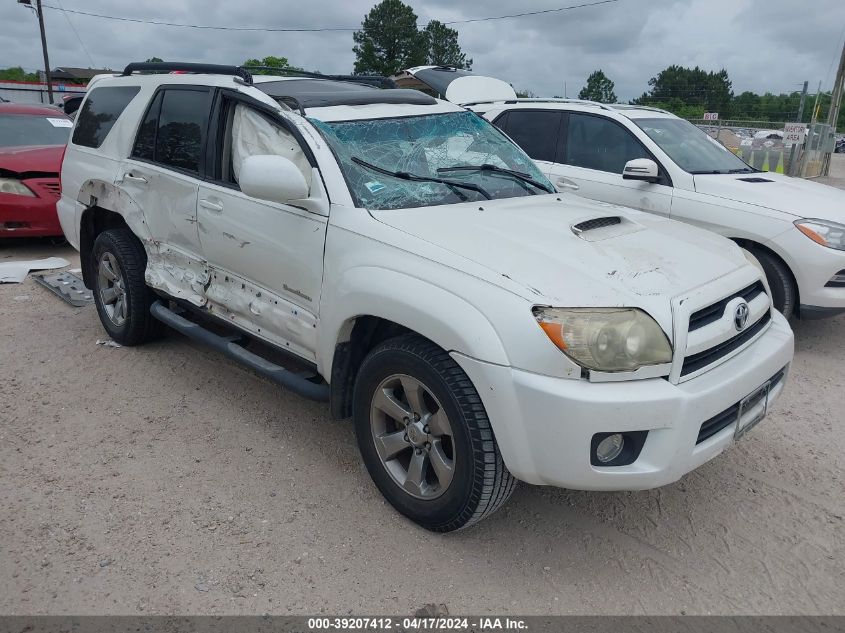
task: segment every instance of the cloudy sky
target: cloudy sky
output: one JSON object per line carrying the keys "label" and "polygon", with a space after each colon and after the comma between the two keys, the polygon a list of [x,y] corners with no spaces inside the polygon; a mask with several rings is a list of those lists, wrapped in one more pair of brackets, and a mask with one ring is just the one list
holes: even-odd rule
{"label": "cloudy sky", "polygon": [[[457,24],[463,49],[474,61],[474,72],[495,76],[544,96],[554,94],[576,96],[590,71],[601,67],[614,82],[620,101],[636,97],[646,90],[648,79],[670,64],[728,70],[736,93],[746,90],[781,92],[799,90],[803,80],[809,80],[811,94],[822,80],[824,90],[831,89],[845,33],[845,0],[619,0],[608,4],[527,17]],[[147,0],[143,2],[115,2],[111,0],[42,0],[54,9],[44,8],[51,65],[121,68],[124,64],[156,56],[169,60],[239,63],[248,58],[269,55],[287,56],[294,65],[334,73],[352,72],[352,32],[296,33],[202,30],[107,20],[63,12],[59,8],[116,16],[190,24],[248,27],[323,27],[356,28],[376,0]],[[591,0],[410,0],[422,27],[430,18],[446,22],[570,6]],[[37,22],[31,11],[12,0],[0,0],[0,67],[20,65],[30,70],[42,64]]]}

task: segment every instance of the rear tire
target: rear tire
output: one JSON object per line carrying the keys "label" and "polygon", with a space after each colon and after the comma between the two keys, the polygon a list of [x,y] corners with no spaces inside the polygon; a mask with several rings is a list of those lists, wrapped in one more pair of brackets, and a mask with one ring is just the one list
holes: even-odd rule
{"label": "rear tire", "polygon": [[760,263],[765,273],[772,295],[772,302],[775,308],[781,312],[787,319],[795,315],[798,295],[794,279],[788,267],[778,258],[764,251],[754,249],[753,253]]}
{"label": "rear tire", "polygon": [[448,532],[469,526],[488,516],[504,504],[514,490],[517,481],[508,471],[501,457],[486,411],[470,379],[448,353],[420,336],[409,334],[388,340],[373,350],[363,362],[355,382],[353,413],[357,441],[365,464],[375,484],[395,509],[423,527],[436,532]]}
{"label": "rear tire", "polygon": [[97,309],[102,325],[111,338],[122,345],[131,346],[142,344],[159,336],[163,330],[163,324],[151,316],[149,309],[156,296],[145,283],[144,277],[147,259],[143,246],[130,230],[121,228],[104,231],[97,236],[92,249],[93,292]]}

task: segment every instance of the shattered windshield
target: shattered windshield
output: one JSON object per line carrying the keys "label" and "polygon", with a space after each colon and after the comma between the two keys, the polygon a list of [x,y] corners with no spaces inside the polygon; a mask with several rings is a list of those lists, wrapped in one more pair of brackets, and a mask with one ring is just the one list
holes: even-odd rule
{"label": "shattered windshield", "polygon": [[311,122],[321,131],[337,157],[356,204],[369,209],[380,210],[452,204],[462,202],[543,194],[555,190],[526,154],[484,119],[470,112],[451,113],[384,119],[373,119],[326,123],[312,118]]}

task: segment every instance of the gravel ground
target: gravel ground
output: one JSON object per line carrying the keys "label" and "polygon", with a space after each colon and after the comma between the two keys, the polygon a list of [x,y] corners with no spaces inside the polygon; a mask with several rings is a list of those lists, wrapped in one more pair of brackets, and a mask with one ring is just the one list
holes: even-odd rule
{"label": "gravel ground", "polygon": [[[842,408],[845,318],[794,324],[798,349],[787,391],[767,420],[721,456],[673,485],[645,493],[588,493],[521,485],[503,510],[471,530],[439,537],[415,527],[385,504],[360,464],[350,424],[331,420],[326,406],[303,400],[175,334],[147,347],[114,349],[95,344],[105,336],[93,306],[74,309],[29,280],[0,286],[0,601],[0,614],[110,614],[411,613],[427,604],[444,605],[453,614],[845,614],[845,415]],[[72,249],[29,241],[0,243],[0,259],[59,255],[77,261]]]}

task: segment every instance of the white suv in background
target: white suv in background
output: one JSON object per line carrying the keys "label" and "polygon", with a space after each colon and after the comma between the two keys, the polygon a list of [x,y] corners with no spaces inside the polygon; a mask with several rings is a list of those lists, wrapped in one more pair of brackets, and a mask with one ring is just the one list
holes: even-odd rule
{"label": "white suv in background", "polygon": [[517,99],[512,87],[501,81],[447,68],[421,67],[409,69],[399,79],[400,85],[424,85],[455,103],[466,105],[500,127],[532,157],[560,191],[640,210],[693,224],[730,238],[754,254],[766,272],[775,306],[787,316],[818,318],[845,312],[845,192],[831,187],[752,168],[697,127],[665,111],[649,107],[553,99]]}
{"label": "white suv in background", "polygon": [[[783,316],[773,309],[759,269],[734,244],[718,235],[653,216],[559,194],[527,155],[494,126],[472,112],[413,90],[379,90],[359,83],[308,77],[254,77],[240,68],[190,64],[131,64],[122,75],[98,77],[89,87],[64,158],[59,216],[68,240],[79,249],[85,283],[94,290],[99,318],[111,338],[130,346],[155,337],[163,323],[214,348],[303,396],[329,402],[334,416],[353,419],[359,450],[376,485],[395,508],[428,529],[449,532],[487,517],[507,499],[517,481],[594,490],[645,489],[669,483],[711,459],[762,419],[783,388],[793,352],[793,335]],[[288,356],[306,371],[293,372],[258,354],[267,346]]]}

